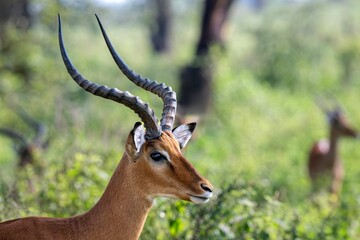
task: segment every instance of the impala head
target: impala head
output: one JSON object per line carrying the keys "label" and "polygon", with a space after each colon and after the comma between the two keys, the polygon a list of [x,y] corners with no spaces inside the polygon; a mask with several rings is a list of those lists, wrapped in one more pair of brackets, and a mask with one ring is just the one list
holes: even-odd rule
{"label": "impala head", "polygon": [[327,112],[327,116],[332,132],[338,136],[342,136],[346,137],[357,138],[360,136],[358,131],[354,128],[350,126],[346,118],[339,107],[338,107],[333,110]]}
{"label": "impala head", "polygon": [[347,119],[344,114],[342,109],[339,103],[334,96],[328,93],[326,99],[325,97],[321,98],[320,97],[317,99],[317,103],[319,107],[324,113],[326,115],[327,121],[328,122],[332,133],[337,136],[341,137],[341,136],[354,138],[358,138],[360,137],[360,133],[348,123]]}
{"label": "impala head", "polygon": [[47,149],[49,143],[49,139],[45,139],[46,135],[46,126],[42,123],[31,117],[25,110],[18,106],[11,106],[17,115],[31,128],[35,131],[35,136],[31,139],[29,139],[22,133],[10,128],[0,128],[0,135],[4,135],[14,141],[14,148],[16,152],[19,157],[19,166],[24,167],[25,165],[34,163],[34,158],[38,153]]}
{"label": "impala head", "polygon": [[163,131],[159,137],[155,139],[145,140],[145,131],[140,123],[136,123],[127,140],[126,145],[126,152],[132,165],[134,173],[129,174],[132,176],[140,176],[141,179],[137,182],[148,197],[162,196],[190,201],[197,203],[202,203],[207,202],[212,195],[212,185],[198,173],[191,164],[184,157],[181,152],[181,148],[185,147],[195,127],[195,123],[180,126],[171,131]]}
{"label": "impala head", "polygon": [[170,87],[142,77],[129,68],[116,52],[113,47],[98,17],[96,16],[103,35],[110,52],[119,68],[128,79],[140,87],[157,95],[163,100],[163,110],[162,117],[159,123],[153,111],[148,104],[130,93],[91,82],[86,79],[78,72],[69,59],[65,50],[62,37],[61,24],[60,15],[59,18],[59,41],[62,58],[69,73],[75,82],[85,90],[93,94],[122,104],[133,110],[140,118],[144,124],[136,123],[133,129],[129,135],[126,144],[126,152],[130,166],[126,171],[133,172],[132,176],[141,186],[146,195],[150,197],[163,196],[190,201],[197,203],[202,203],[207,202],[212,195],[212,186],[207,180],[200,176],[191,164],[184,157],[181,152],[181,148],[185,147],[191,136],[196,124],[195,123],[185,124],[173,129],[173,125],[175,118],[177,102],[176,101],[176,94]]}

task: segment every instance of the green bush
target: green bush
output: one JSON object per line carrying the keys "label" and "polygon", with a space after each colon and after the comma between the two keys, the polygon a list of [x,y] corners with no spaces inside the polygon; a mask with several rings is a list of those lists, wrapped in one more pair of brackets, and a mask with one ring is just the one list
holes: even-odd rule
{"label": "green bush", "polygon": [[297,88],[308,89],[319,89],[324,90],[349,80],[359,78],[358,71],[352,66],[359,65],[359,51],[354,43],[359,42],[360,38],[360,33],[355,26],[359,24],[358,15],[358,3],[354,1],[348,1],[347,4],[337,2],[333,3],[325,2],[320,3],[316,2],[307,4],[297,7],[283,7],[275,11],[268,11],[261,20],[263,23],[260,27],[254,30],[256,42],[254,62],[253,70],[260,80],[272,86],[283,87],[293,89]]}

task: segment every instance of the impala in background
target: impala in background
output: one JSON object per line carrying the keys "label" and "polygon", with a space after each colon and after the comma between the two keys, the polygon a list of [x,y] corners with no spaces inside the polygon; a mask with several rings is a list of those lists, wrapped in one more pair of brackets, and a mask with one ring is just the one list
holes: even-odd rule
{"label": "impala in background", "polygon": [[181,152],[190,138],[195,127],[195,123],[188,124],[172,129],[177,105],[175,92],[171,88],[148,79],[143,78],[131,70],[115,52],[98,18],[97,19],[106,42],[113,57],[120,69],[126,77],[137,85],[161,97],[164,103],[162,117],[159,124],[153,110],[138,97],[126,92],[93,83],[85,79],[75,68],[70,61],[63,45],[60,16],[59,17],[59,41],[62,57],[68,72],[77,84],[90,93],[123,104],[133,110],[140,118],[144,124],[145,128],[137,122],[128,136],[125,147],[125,152],[101,198],[95,206],[87,212],[78,216],[67,218],[55,218],[33,217],[11,220],[0,224],[0,239],[108,239],[138,239],[141,232],[154,198],[161,196],[190,201],[194,203],[206,203],[212,196],[213,187],[205,178],[201,177],[194,167],[184,157]]}
{"label": "impala in background", "polygon": [[[32,166],[34,171],[35,171],[35,175],[27,175],[26,179],[27,183],[27,190],[31,193],[35,192],[33,180],[40,180],[40,178],[43,174],[44,166],[44,162],[40,156],[48,147],[50,142],[49,136],[48,138],[45,124],[37,120],[32,117],[22,108],[18,106],[11,106],[14,110],[14,111],[25,123],[27,125],[34,130],[35,136],[31,138],[25,135],[25,133],[12,128],[6,127],[0,127],[0,136],[4,136],[10,138],[13,142],[13,147],[18,158],[17,162],[17,166],[16,173],[27,173],[23,170],[28,166]],[[9,195],[16,199],[19,197],[18,181],[15,179]]]}
{"label": "impala in background", "polygon": [[325,184],[329,189],[331,193],[338,195],[341,190],[344,173],[343,165],[339,155],[338,147],[340,138],[344,137],[357,138],[360,136],[358,131],[349,125],[344,115],[342,110],[338,104],[334,107],[325,106],[322,102],[319,106],[326,115],[329,123],[329,138],[320,140],[314,144],[310,151],[308,162],[308,169],[310,178],[314,189],[317,189]]}
{"label": "impala in background", "polygon": [[35,131],[35,136],[31,139],[27,137],[22,133],[14,129],[7,127],[0,127],[0,134],[13,140],[14,144],[14,149],[18,157],[18,167],[23,168],[30,164],[30,165],[35,164],[36,160],[36,151],[43,151],[47,149],[49,145],[50,139],[47,135],[46,127],[45,124],[33,118],[23,109],[19,107],[13,106],[14,112],[31,128]]}

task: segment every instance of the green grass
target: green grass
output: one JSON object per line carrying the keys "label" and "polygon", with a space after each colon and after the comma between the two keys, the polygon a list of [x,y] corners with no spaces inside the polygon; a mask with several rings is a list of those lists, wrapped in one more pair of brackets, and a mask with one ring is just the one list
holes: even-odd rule
{"label": "green grass", "polygon": [[[339,26],[328,20],[340,15],[343,23],[355,23],[359,4],[308,5],[304,7],[291,8],[292,16],[284,14],[287,9],[271,8],[259,16],[241,10],[234,11],[229,28],[227,51],[221,54],[214,50],[216,58],[213,107],[196,130],[196,136],[185,149],[185,155],[203,175],[211,181],[216,190],[217,197],[204,206],[200,206],[167,199],[158,199],[149,215],[141,239],[360,239],[360,190],[358,161],[360,154],[357,141],[343,139],[340,149],[346,172],[342,194],[337,203],[331,195],[322,192],[310,199],[310,186],[306,170],[307,154],[313,142],[328,135],[325,118],[314,102],[314,98],[325,91],[333,92],[344,107],[350,123],[360,129],[359,96],[359,73],[354,70],[351,81],[343,83],[341,54],[347,43],[360,40],[360,34],[356,29],[350,33],[339,33]],[[38,157],[45,167],[44,177],[37,177],[31,168],[22,173],[15,172],[16,156],[12,150],[10,141],[0,137],[0,220],[35,215],[66,217],[89,210],[101,195],[124,150],[124,140],[137,118],[133,112],[121,105],[83,93],[67,74],[59,54],[54,16],[49,28],[38,27],[30,33],[28,40],[15,46],[31,46],[28,59],[34,75],[30,86],[24,84],[22,78],[12,72],[0,72],[0,126],[9,126],[32,134],[7,105],[13,102],[27,109],[31,115],[45,122],[52,140],[48,150]],[[178,88],[177,78],[178,70],[191,56],[195,30],[187,26],[197,27],[192,18],[182,20],[189,24],[177,24],[174,33],[182,38],[174,38],[174,51],[165,56],[156,56],[150,51],[144,24],[131,22],[116,25],[104,17],[103,22],[117,50],[133,69],[145,76]],[[71,26],[71,12],[63,16],[63,28],[66,48],[73,62],[86,77],[99,83],[130,91],[150,103],[158,114],[161,109],[161,100],[137,88],[120,74],[105,46],[93,16],[84,12],[77,24]],[[307,25],[293,17],[298,15],[304,18],[312,14],[322,19],[310,34],[303,31]],[[15,177],[19,183],[20,198],[15,200],[8,195]],[[26,178],[34,178],[35,193],[28,193],[26,186]],[[6,62],[6,56],[1,54],[1,63]],[[270,82],[263,76],[271,76]],[[359,61],[355,56],[352,61]]]}

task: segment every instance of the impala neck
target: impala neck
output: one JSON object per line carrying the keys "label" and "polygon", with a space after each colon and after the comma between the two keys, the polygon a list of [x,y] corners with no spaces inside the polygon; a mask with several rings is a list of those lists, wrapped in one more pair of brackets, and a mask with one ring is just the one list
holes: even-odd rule
{"label": "impala neck", "polygon": [[134,171],[132,171],[132,164],[128,158],[128,156],[125,152],[105,191],[98,202],[89,212],[74,218],[79,226],[82,228],[82,233],[88,235],[90,239],[138,239],[140,235],[149,211],[152,205],[152,200],[148,198],[138,186],[136,182],[138,178],[134,176]]}
{"label": "impala neck", "polygon": [[329,140],[330,146],[329,151],[328,155],[329,153],[330,162],[334,163],[338,158],[337,156],[338,154],[338,143],[339,137],[337,133],[331,127],[330,132],[330,136]]}

